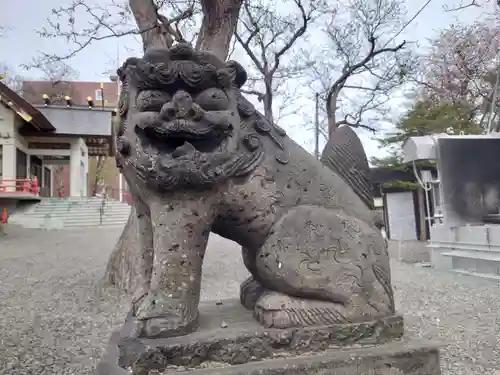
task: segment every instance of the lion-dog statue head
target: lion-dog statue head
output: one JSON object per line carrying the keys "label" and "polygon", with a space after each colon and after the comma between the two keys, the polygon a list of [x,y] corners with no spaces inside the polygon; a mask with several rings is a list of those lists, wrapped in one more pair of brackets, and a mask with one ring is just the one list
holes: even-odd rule
{"label": "lion-dog statue head", "polygon": [[118,107],[119,123],[117,134],[117,165],[124,170],[125,175],[136,175],[139,181],[151,189],[164,192],[182,189],[205,189],[221,183],[232,177],[242,176],[253,171],[263,158],[263,151],[258,136],[250,130],[241,117],[252,117],[256,110],[241,96],[240,87],[246,82],[247,74],[243,67],[234,61],[223,62],[209,52],[198,51],[186,44],[179,44],[169,49],[157,49],[149,51],[141,58],[129,58],[118,71],[122,86]]}

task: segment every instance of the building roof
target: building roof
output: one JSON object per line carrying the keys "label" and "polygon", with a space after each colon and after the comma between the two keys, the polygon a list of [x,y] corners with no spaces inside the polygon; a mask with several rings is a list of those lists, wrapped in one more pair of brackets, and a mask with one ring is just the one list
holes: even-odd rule
{"label": "building roof", "polygon": [[51,132],[55,130],[55,128],[45,116],[41,112],[22,97],[12,90],[6,85],[0,81],[0,101],[9,107],[27,122],[33,125],[38,131]]}
{"label": "building roof", "polygon": [[[44,105],[42,94],[47,94],[51,99],[52,104],[66,104],[64,98],[66,95],[71,97],[73,106],[88,106],[87,97],[93,97],[95,107],[102,107],[103,102],[100,98],[101,94],[101,82],[71,81],[28,80],[23,82],[23,97],[31,103],[35,105]],[[102,82],[103,89],[102,89],[104,100],[104,107],[115,108],[118,100],[118,83],[114,82]]]}
{"label": "building roof", "polygon": [[108,137],[112,136],[112,118],[114,114],[114,110],[110,108],[95,108],[91,109],[87,106],[74,107],[60,106],[54,106],[50,105],[46,107],[37,105],[40,111],[51,121],[55,128],[54,133],[58,135],[104,137]]}
{"label": "building roof", "polygon": [[370,169],[371,175],[371,180],[373,184],[382,184],[386,182],[396,180],[411,181],[415,181],[415,177],[412,171],[408,171],[394,168],[390,167],[375,167]]}

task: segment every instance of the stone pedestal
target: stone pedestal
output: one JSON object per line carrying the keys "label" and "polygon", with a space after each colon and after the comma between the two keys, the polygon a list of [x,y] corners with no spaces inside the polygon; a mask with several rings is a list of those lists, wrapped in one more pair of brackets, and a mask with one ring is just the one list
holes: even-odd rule
{"label": "stone pedestal", "polygon": [[126,339],[128,326],[127,321],[121,331],[113,334],[106,353],[97,370],[97,375],[154,375],[187,372],[191,375],[243,375],[284,374],[358,375],[440,375],[438,350],[421,342],[403,339],[403,318],[397,315],[376,321],[356,324],[282,330],[265,328],[253,319],[252,312],[242,307],[238,301],[229,300],[217,303],[213,302],[202,303],[200,307],[200,326],[197,332],[186,336],[167,339],[148,339],[134,340]]}

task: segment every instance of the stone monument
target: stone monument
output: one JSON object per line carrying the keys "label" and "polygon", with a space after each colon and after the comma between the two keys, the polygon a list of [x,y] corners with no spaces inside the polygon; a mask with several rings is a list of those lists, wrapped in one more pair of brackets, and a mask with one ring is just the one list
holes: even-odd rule
{"label": "stone monument", "polygon": [[[388,252],[367,200],[366,179],[354,158],[344,160],[344,174],[328,168],[289,138],[281,128],[267,121],[241,93],[240,89],[248,77],[243,67],[235,61],[222,62],[208,52],[196,51],[190,45],[178,44],[170,49],[150,50],[141,59],[129,58],[118,72],[122,85],[118,111],[121,120],[117,135],[117,164],[126,178],[136,205],[140,232],[141,286],[134,295],[131,310],[121,331],[113,335],[107,353],[98,368],[98,374],[166,374],[188,370],[196,374],[299,374],[320,372],[324,374],[440,374],[437,350],[412,341],[401,341],[404,320],[395,313]],[[252,276],[240,285],[240,300],[199,303],[202,263],[210,231],[236,242],[242,246],[243,262]]]}

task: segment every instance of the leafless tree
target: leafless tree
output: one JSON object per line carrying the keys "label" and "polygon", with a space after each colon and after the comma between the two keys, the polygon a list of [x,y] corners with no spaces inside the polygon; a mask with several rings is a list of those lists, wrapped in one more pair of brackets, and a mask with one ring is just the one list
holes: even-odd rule
{"label": "leafless tree", "polygon": [[[43,86],[43,93],[48,95],[50,99],[53,103],[59,102],[63,102],[66,95],[71,95],[69,81],[73,80],[78,78],[78,73],[68,65],[62,62],[53,62],[48,64],[42,65],[38,68],[40,74],[36,77],[31,79],[38,79],[47,82]],[[39,88],[35,88],[25,84],[26,77],[19,74],[7,64],[0,63],[0,75],[5,76],[1,81],[17,93],[22,96],[31,101],[40,95]]]}
{"label": "leafless tree", "polygon": [[18,94],[22,94],[23,77],[15,72],[11,67],[4,63],[0,63],[0,77],[1,81]]}
{"label": "leafless tree", "polygon": [[[275,3],[264,0],[251,1],[247,0],[243,5],[235,38],[250,59],[257,73],[249,78],[245,93],[256,96],[259,102],[263,104],[264,115],[272,122],[279,122],[273,110],[273,98],[278,95],[282,96],[280,101],[289,107],[295,95],[291,94],[286,82],[301,75],[310,63],[297,60],[292,52],[297,45],[301,38],[305,37],[308,29],[325,6],[321,0],[285,0],[280,3],[278,8]],[[279,108],[278,113],[283,115],[283,108]]]}
{"label": "leafless tree", "polygon": [[20,93],[26,99],[30,102],[40,102],[40,95],[44,94],[48,96],[52,104],[64,104],[66,96],[73,96],[73,87],[70,82],[77,79],[79,75],[71,66],[62,61],[53,61],[38,67],[41,74],[36,79],[43,81],[38,84],[33,85],[31,81],[23,81],[22,89]]}
{"label": "leafless tree", "polygon": [[443,6],[444,10],[448,12],[452,12],[464,10],[471,8],[478,8],[483,6],[484,2],[481,0],[461,0],[451,6],[446,5],[446,4]]}
{"label": "leafless tree", "polygon": [[411,54],[405,50],[406,42],[395,44],[389,36],[397,34],[403,21],[404,11],[401,0],[356,0],[329,13],[329,18],[323,31],[326,37],[325,44],[316,52],[316,62],[311,70],[316,90],[323,103],[327,126],[321,130],[326,139],[336,127],[344,124],[376,131],[374,124],[395,91],[405,83],[408,72],[412,67]]}
{"label": "leafless tree", "polygon": [[0,37],[5,37],[7,34],[11,29],[9,26],[4,25],[0,25]]}

